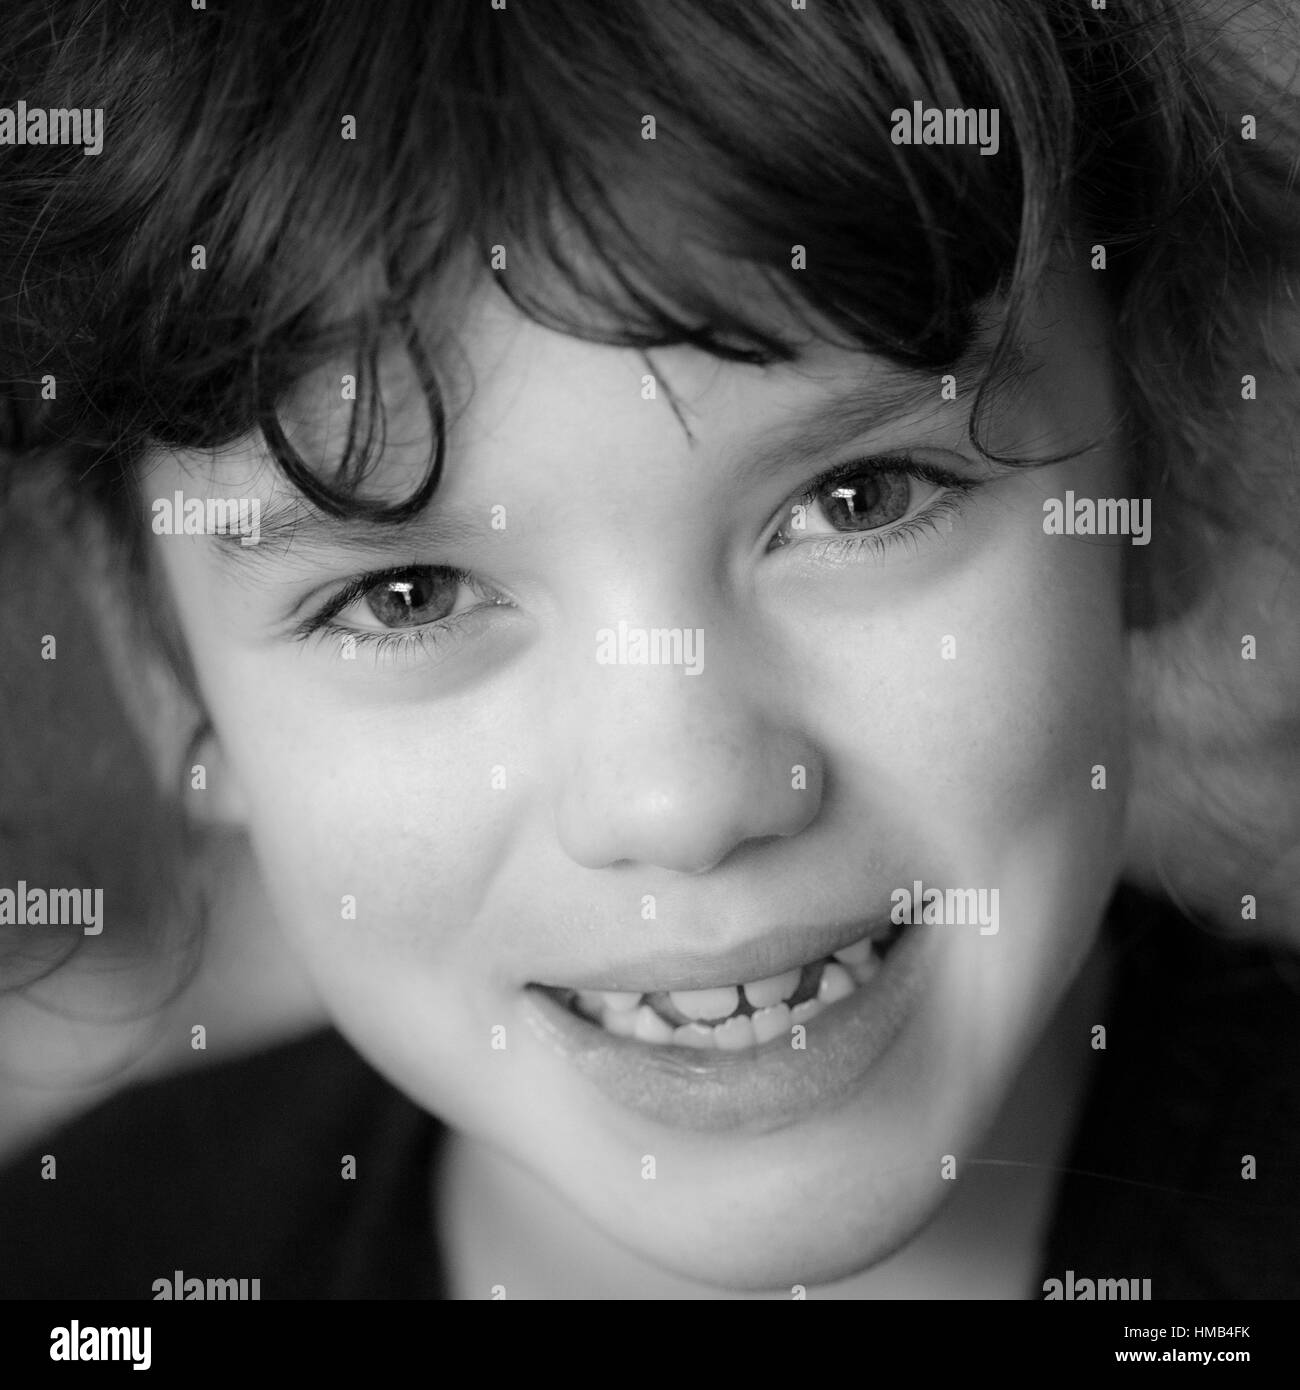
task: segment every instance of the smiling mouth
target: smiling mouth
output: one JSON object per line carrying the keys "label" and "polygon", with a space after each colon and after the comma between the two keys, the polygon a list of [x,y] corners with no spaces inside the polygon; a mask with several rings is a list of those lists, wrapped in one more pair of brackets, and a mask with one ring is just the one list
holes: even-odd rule
{"label": "smiling mouth", "polygon": [[891,924],[887,932],[877,930],[830,954],[769,978],[704,989],[660,991],[645,993],[538,986],[577,1017],[616,1036],[658,1046],[737,1052],[760,1048],[868,985],[908,927]]}

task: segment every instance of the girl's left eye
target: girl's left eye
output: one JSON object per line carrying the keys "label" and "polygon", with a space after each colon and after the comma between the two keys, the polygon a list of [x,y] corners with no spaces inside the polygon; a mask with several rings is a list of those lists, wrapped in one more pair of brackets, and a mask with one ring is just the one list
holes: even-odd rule
{"label": "girl's left eye", "polygon": [[[789,508],[789,518],[773,536],[772,547],[788,546],[809,535],[819,552],[837,552],[871,547],[878,552],[903,538],[914,537],[926,527],[934,527],[940,517],[958,512],[963,496],[982,485],[973,478],[906,455],[847,462],[816,480]],[[915,499],[919,483],[929,484],[928,506],[916,508]],[[838,534],[828,538],[814,529],[819,519]]]}

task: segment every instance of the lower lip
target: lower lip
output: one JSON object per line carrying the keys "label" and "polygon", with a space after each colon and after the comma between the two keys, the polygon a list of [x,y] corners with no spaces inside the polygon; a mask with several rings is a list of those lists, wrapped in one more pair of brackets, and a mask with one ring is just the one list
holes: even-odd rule
{"label": "lower lip", "polygon": [[536,1032],[601,1093],[620,1106],[670,1128],[707,1132],[743,1130],[763,1132],[779,1129],[820,1110],[834,1108],[862,1089],[867,1077],[905,1025],[921,986],[926,943],[933,933],[916,924],[903,933],[871,980],[806,1023],[805,1048],[793,1048],[791,1035],[780,1036],[753,1050],[715,1053],[618,1037],[579,1017],[541,988],[529,987],[523,997]]}

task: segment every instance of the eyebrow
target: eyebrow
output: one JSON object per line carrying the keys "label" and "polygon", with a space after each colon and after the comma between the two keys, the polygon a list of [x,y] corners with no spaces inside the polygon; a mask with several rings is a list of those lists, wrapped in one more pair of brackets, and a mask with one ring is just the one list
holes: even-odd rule
{"label": "eyebrow", "polygon": [[240,532],[232,530],[213,534],[219,559],[240,570],[257,568],[285,558],[290,552],[309,560],[313,555],[345,555],[372,556],[376,551],[409,548],[426,551],[462,547],[481,540],[491,529],[487,508],[482,516],[470,508],[432,505],[416,517],[400,523],[385,523],[362,518],[335,519],[302,498],[283,496],[262,504],[256,545],[245,546]]}
{"label": "eyebrow", "polygon": [[[282,560],[290,552],[309,561],[314,555],[334,558],[351,554],[373,557],[376,552],[409,549],[427,553],[472,546],[491,532],[490,509],[441,504],[436,498],[420,515],[401,523],[385,523],[362,518],[335,519],[299,496],[282,496],[262,502],[257,545],[245,546],[237,530],[213,534],[219,560],[244,573]],[[838,449],[864,434],[936,405],[939,399],[940,372],[888,366],[859,386],[798,412],[755,447],[746,447],[738,455],[740,469],[752,476],[770,476],[793,463]],[[1024,376],[1025,353],[1013,346],[986,382],[994,353],[993,345],[978,339],[948,371],[958,379],[959,399],[972,396],[974,388],[962,385],[978,381],[995,391]]]}
{"label": "eyebrow", "polygon": [[940,407],[941,375],[952,374],[957,380],[957,402],[973,400],[979,383],[992,394],[1025,378],[1027,353],[1017,344],[1009,347],[1001,361],[994,365],[995,344],[978,340],[955,362],[942,371],[888,366],[859,388],[831,397],[777,426],[758,447],[745,450],[739,464],[744,471],[766,476],[787,466],[794,460],[805,460],[842,448],[861,436],[914,415]]}

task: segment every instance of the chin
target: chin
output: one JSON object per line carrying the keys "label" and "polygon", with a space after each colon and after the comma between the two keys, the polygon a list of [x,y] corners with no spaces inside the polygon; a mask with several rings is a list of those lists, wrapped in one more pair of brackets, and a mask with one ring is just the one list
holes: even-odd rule
{"label": "chin", "polygon": [[[938,1212],[954,1184],[941,1182],[933,1172],[917,1173],[909,1181],[876,1188],[851,1211],[843,1201],[817,1201],[813,1195],[797,1201],[727,1192],[720,1202],[715,1194],[703,1194],[675,1203],[670,1189],[665,1191],[662,1205],[672,1205],[675,1219],[642,1222],[606,1230],[644,1259],[676,1275],[724,1291],[740,1293],[789,1293],[794,1286],[826,1286],[869,1270],[910,1242]],[[781,1185],[788,1192],[800,1179],[792,1176]]]}

